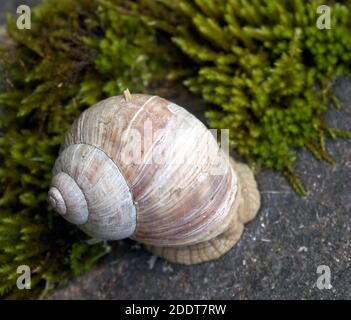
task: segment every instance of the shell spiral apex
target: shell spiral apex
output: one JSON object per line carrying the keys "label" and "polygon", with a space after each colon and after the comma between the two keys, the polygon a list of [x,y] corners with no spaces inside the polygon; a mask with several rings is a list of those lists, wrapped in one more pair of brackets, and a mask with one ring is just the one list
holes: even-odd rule
{"label": "shell spiral apex", "polygon": [[61,193],[57,188],[53,187],[51,187],[48,194],[48,198],[50,203],[55,210],[61,215],[65,215],[67,211],[66,205]]}
{"label": "shell spiral apex", "polygon": [[160,97],[140,94],[131,94],[127,89],[123,96],[111,97],[96,104],[82,113],[67,132],[53,170],[53,176],[48,196],[49,201],[60,215],[92,237],[107,240],[131,238],[144,244],[148,250],[170,261],[187,264],[192,264],[215,259],[227,252],[238,240],[243,230],[243,224],[252,219],[256,214],[260,205],[260,199],[254,176],[247,166],[233,161],[221,150],[211,132],[197,119],[183,108]]}
{"label": "shell spiral apex", "polygon": [[79,187],[74,180],[68,174],[64,173],[60,173],[55,175],[52,182],[52,186],[49,191],[49,200],[58,213],[70,222],[74,224],[81,225],[87,222],[88,218],[88,212],[87,203],[84,195]]}

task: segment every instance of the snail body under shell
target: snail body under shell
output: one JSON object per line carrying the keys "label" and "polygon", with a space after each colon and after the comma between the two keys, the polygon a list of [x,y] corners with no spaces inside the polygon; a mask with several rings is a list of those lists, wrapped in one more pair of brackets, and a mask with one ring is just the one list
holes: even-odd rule
{"label": "snail body under shell", "polygon": [[49,200],[59,214],[92,237],[107,240],[131,238],[142,243],[153,253],[170,261],[186,264],[192,264],[215,259],[227,252],[238,240],[243,230],[243,224],[252,219],[257,213],[260,203],[259,195],[253,175],[246,165],[234,162],[219,147],[211,132],[196,118],[183,108],[160,97],[126,93],[125,96],[112,97],[100,102],[83,112],[68,131],[53,170],[53,177],[49,194]]}

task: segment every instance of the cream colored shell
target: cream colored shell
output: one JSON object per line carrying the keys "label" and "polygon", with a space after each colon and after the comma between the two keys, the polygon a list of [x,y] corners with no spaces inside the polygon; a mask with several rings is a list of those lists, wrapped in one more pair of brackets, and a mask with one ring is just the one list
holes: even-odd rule
{"label": "cream colored shell", "polygon": [[230,249],[240,236],[243,223],[253,218],[259,208],[259,197],[253,176],[246,166],[230,162],[228,157],[219,148],[216,140],[203,124],[183,108],[160,97],[137,94],[124,96],[112,97],[102,101],[83,112],[67,133],[53,171],[54,176],[49,194],[49,200],[60,214],[92,237],[109,240],[115,240],[129,237],[145,244],[149,250],[172,261],[189,264],[210,260],[218,257]]}

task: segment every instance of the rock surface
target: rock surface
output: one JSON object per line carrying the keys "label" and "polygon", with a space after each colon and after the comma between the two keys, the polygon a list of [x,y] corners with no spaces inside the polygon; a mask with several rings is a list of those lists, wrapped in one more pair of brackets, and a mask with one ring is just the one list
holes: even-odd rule
{"label": "rock surface", "polygon": [[[296,169],[301,175],[304,184],[309,191],[307,197],[301,197],[295,194],[282,176],[275,171],[265,170],[258,172],[257,179],[262,198],[262,207],[256,219],[247,225],[241,240],[229,253],[216,261],[193,266],[184,266],[172,264],[152,256],[139,245],[132,241],[125,241],[121,249],[114,251],[90,272],[72,281],[52,294],[51,299],[294,299],[351,299],[351,140],[337,140],[327,142],[328,149],[337,161],[335,166],[315,160],[308,152],[302,151],[298,153],[299,159]],[[345,104],[345,109],[329,111],[325,118],[332,126],[351,130],[351,79],[342,78],[335,86],[335,91]],[[321,264],[330,267],[332,288],[320,290],[316,285],[319,275],[317,269]],[[21,1],[5,0],[0,3],[0,26],[4,21],[4,10],[14,13],[17,4],[31,4],[39,1]],[[180,105],[186,106],[192,103],[188,101],[176,100]]]}

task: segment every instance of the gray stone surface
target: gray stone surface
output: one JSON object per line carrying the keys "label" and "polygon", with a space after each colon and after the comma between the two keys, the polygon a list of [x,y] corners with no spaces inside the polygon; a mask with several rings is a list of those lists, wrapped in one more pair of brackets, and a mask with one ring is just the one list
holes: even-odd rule
{"label": "gray stone surface", "polygon": [[[262,198],[262,207],[256,219],[248,224],[240,241],[229,253],[216,261],[193,266],[184,266],[172,264],[160,259],[155,259],[139,245],[132,241],[125,241],[122,249],[115,250],[90,272],[72,281],[54,292],[50,299],[280,299],[351,299],[351,141],[342,139],[328,142],[328,148],[337,161],[335,166],[317,161],[307,151],[298,152],[299,160],[297,168],[309,193],[307,197],[296,196],[282,176],[275,171],[265,170],[258,172],[257,179]],[[337,127],[351,130],[351,80],[341,79],[336,86],[335,90],[346,106],[343,110],[332,110],[325,116],[330,124]],[[315,284],[319,275],[315,272],[320,264],[330,266],[332,290],[319,290]],[[24,1],[2,0],[0,4],[0,26],[4,19],[4,10],[15,13],[15,8],[22,3],[30,4],[38,1]],[[190,105],[189,101],[177,100],[182,106]],[[199,109],[192,109],[195,114],[199,113]]]}
{"label": "gray stone surface", "polygon": [[[308,152],[303,151],[298,153],[300,159],[296,168],[309,192],[305,198],[296,195],[281,175],[273,170],[262,170],[256,175],[262,198],[262,207],[256,219],[248,224],[240,241],[229,253],[216,261],[192,266],[184,266],[169,263],[161,259],[155,259],[140,246],[131,241],[126,241],[122,250],[116,250],[90,272],[74,280],[68,286],[58,289],[50,299],[251,299],[351,299],[351,193],[351,141],[339,139],[327,142],[328,148],[337,161],[335,166],[315,160]],[[341,110],[333,109],[325,116],[331,125],[351,130],[351,80],[341,78],[335,89],[345,104],[345,108]],[[331,271],[331,289],[320,290],[316,286],[318,265],[328,265]],[[185,101],[176,101],[186,106]]]}

